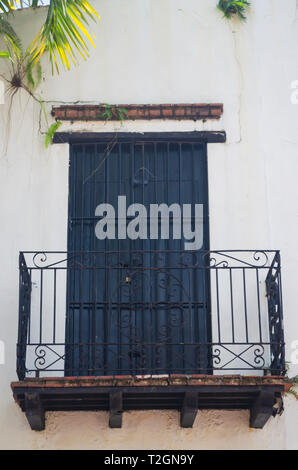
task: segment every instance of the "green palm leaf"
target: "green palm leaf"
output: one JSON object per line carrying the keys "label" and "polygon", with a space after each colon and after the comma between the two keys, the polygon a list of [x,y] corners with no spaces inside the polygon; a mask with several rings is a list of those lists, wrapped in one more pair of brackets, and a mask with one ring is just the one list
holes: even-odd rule
{"label": "green palm leaf", "polygon": [[[29,62],[33,65],[39,62],[42,55],[47,51],[49,56],[53,72],[54,68],[59,72],[59,61],[65,68],[69,69],[71,63],[77,63],[77,54],[86,59],[89,54],[88,52],[90,43],[94,46],[94,41],[87,28],[90,19],[95,20],[100,17],[87,0],[51,0],[50,3],[45,23],[25,53],[25,57],[29,58]],[[21,43],[18,37],[10,25],[8,21],[9,14],[13,12],[16,8],[23,8],[27,6],[37,7],[43,4],[42,0],[30,0],[26,1],[18,0],[2,0],[0,3],[0,35],[4,36],[7,44],[8,51],[12,56],[21,57]]]}
{"label": "green palm leaf", "polygon": [[89,19],[95,20],[98,15],[87,0],[51,0],[46,21],[42,28],[33,41],[29,48],[33,63],[39,61],[44,52],[48,50],[52,69],[56,68],[59,73],[58,58],[64,67],[70,69],[70,62],[77,63],[76,53],[79,53],[85,60],[88,55],[88,44],[94,45],[93,38],[89,33],[87,28]]}
{"label": "green palm leaf", "polygon": [[0,16],[0,36],[3,36],[7,46],[9,57],[10,58],[12,59],[13,57],[17,60],[21,60],[20,59],[22,55],[22,44],[20,39],[15,31],[10,24],[7,19],[2,16]]}
{"label": "green palm leaf", "polygon": [[13,1],[2,0],[1,2],[0,0],[0,12],[5,13],[6,13],[10,12],[14,10],[17,2]]}

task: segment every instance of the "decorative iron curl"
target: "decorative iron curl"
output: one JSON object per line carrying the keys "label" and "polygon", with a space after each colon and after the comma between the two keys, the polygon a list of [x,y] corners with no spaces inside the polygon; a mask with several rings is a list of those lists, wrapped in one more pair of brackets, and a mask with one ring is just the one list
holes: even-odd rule
{"label": "decorative iron curl", "polygon": [[[166,291],[166,294],[170,297],[174,297],[176,293],[177,294],[184,294],[187,300],[191,300],[190,294],[186,289],[183,282],[176,276],[174,274],[170,273],[162,268],[159,269],[155,271],[158,274],[164,274],[168,279],[168,285],[166,286],[162,285],[163,282],[165,282],[165,278],[162,278],[159,282],[158,286]],[[172,286],[173,284],[173,289],[171,286],[171,282],[169,281],[173,281]],[[170,288],[172,288],[172,291],[170,291]]]}
{"label": "decorative iron curl", "polygon": [[183,308],[182,308],[178,306],[173,306],[172,309],[176,308],[177,310],[178,308],[178,312],[174,312],[170,310],[169,314],[167,318],[168,322],[168,325],[173,328],[182,327],[186,324],[185,323],[182,319],[183,315]]}
{"label": "decorative iron curl", "polygon": [[253,255],[253,259],[258,262],[258,266],[257,264],[256,267],[265,267],[268,263],[269,260],[268,255],[265,251],[255,251]]}
{"label": "decorative iron curl", "polygon": [[253,268],[263,268],[267,266],[269,267],[269,259],[267,251],[257,250],[256,251],[246,252],[244,253],[250,253],[252,260],[245,260],[238,257],[240,256],[236,256],[237,251],[233,252],[211,251],[203,253],[203,258],[205,261],[205,265],[211,268],[222,268],[235,267],[240,265],[231,264],[231,262],[238,263],[241,265]]}
{"label": "decorative iron curl", "polygon": [[160,325],[156,334],[156,338],[158,343],[164,343],[166,344],[171,338],[170,334],[171,332],[171,328],[167,325]]}
{"label": "decorative iron curl", "polygon": [[118,321],[118,312],[113,312],[113,310],[111,314],[112,322],[117,328],[124,329],[131,328],[132,326],[131,315],[128,313],[123,315],[123,314],[120,315]]}
{"label": "decorative iron curl", "polygon": [[32,261],[34,266],[38,268],[43,268],[47,266],[42,265],[47,262],[47,254],[44,252],[38,252],[34,254]]}
{"label": "decorative iron curl", "polygon": [[254,350],[254,363],[261,368],[263,368],[265,364],[264,355],[265,351],[263,345],[256,345],[256,347]]}
{"label": "decorative iron curl", "polygon": [[217,261],[215,257],[211,257],[213,258],[209,258],[209,266],[213,268],[215,267],[228,268],[229,266],[229,264],[227,260],[223,260],[218,262]]}
{"label": "decorative iron curl", "polygon": [[[39,269],[48,269],[66,262],[67,261],[68,261],[67,257],[67,253],[63,253],[63,259],[59,259],[55,261],[49,262],[48,257],[49,253],[45,252],[39,252],[35,253],[32,259],[32,262],[33,266]],[[53,253],[53,255],[58,255],[58,253]],[[66,270],[66,265],[65,268]]]}
{"label": "decorative iron curl", "polygon": [[46,350],[42,348],[44,347],[40,345],[38,345],[35,349],[35,355],[37,356],[34,362],[34,364],[36,368],[36,370],[43,370],[43,366],[45,365],[46,361],[45,357],[46,355]]}
{"label": "decorative iron curl", "polygon": [[171,279],[172,281],[171,275],[168,273],[163,273],[164,277],[158,279],[158,287],[164,290],[166,295],[169,297],[167,298],[172,298],[178,295],[180,293],[179,292],[178,288],[181,287],[175,278],[173,279],[176,281],[176,285],[175,283],[171,284]]}
{"label": "decorative iron curl", "polygon": [[221,363],[221,359],[220,354],[221,356],[221,350],[218,348],[214,348],[216,349],[213,349],[212,355],[212,359],[214,364],[219,365]]}

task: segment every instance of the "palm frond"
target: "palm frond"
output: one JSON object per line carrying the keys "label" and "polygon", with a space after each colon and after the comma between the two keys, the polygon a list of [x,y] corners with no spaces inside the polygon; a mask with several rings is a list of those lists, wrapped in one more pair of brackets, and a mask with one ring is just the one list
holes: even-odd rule
{"label": "palm frond", "polygon": [[30,88],[32,89],[36,89],[39,85],[41,81],[42,77],[42,69],[40,63],[34,64],[33,63],[29,61],[26,65],[25,70],[28,83]]}
{"label": "palm frond", "polygon": [[2,0],[1,2],[0,0],[0,12],[4,13],[8,13],[14,10],[16,6],[17,2],[15,1]]}
{"label": "palm frond", "polygon": [[47,17],[45,23],[29,47],[28,51],[31,55],[31,59],[33,63],[38,62],[45,51],[48,51],[53,72],[54,66],[59,74],[58,57],[64,67],[70,69],[70,62],[77,63],[76,53],[79,53],[85,60],[88,55],[88,44],[95,45],[92,38],[87,28],[89,19],[95,20],[100,17],[87,0],[51,0]]}
{"label": "palm frond", "polygon": [[0,13],[8,13],[13,11],[18,8],[23,8],[32,6],[35,7],[40,5],[38,4],[43,4],[43,0],[10,0],[12,1],[7,0],[4,0],[0,1]]}
{"label": "palm frond", "polygon": [[0,51],[0,58],[12,59],[11,58],[10,53],[7,51]]}
{"label": "palm frond", "polygon": [[0,37],[2,36],[4,39],[6,43],[8,51],[12,59],[13,55],[16,59],[20,59],[22,55],[22,45],[21,41],[19,37],[7,19],[0,15]]}

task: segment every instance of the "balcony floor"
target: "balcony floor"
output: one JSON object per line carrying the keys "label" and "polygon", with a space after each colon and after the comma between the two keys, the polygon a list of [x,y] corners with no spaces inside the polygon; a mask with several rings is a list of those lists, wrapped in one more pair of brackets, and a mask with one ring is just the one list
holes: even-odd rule
{"label": "balcony floor", "polygon": [[251,413],[250,422],[250,427],[262,428],[271,416],[282,412],[282,394],[290,388],[290,380],[284,377],[273,376],[203,375],[170,375],[166,376],[108,376],[28,378],[19,382],[11,382],[14,399],[25,413],[32,429],[41,431],[45,426],[45,411],[70,411],[79,410],[110,411],[110,427],[121,427],[122,421],[122,412],[129,410],[150,410],[154,409],[177,410],[181,412],[180,423],[182,427],[192,427],[198,409],[220,409],[224,410],[249,409]]}

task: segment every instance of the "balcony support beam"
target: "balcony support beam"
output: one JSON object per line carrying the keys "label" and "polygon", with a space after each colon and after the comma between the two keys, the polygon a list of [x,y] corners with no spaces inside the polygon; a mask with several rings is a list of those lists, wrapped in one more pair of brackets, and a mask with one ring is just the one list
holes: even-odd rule
{"label": "balcony support beam", "polygon": [[250,428],[262,429],[273,414],[273,407],[275,403],[275,393],[271,391],[266,391],[264,390],[260,392],[252,405],[250,412]]}
{"label": "balcony support beam", "polygon": [[254,376],[192,375],[174,375],[166,378],[162,376],[149,377],[133,376],[125,376],[111,377],[107,376],[85,377],[49,377],[33,378],[11,384],[15,401],[26,414],[32,429],[40,430],[44,428],[44,413],[48,411],[101,411],[110,413],[110,427],[120,427],[123,412],[134,410],[170,410],[177,410],[180,414],[181,426],[189,427],[193,425],[198,410],[251,410],[251,427],[261,428],[272,414],[281,414],[282,409],[282,395],[289,390],[292,384],[291,379],[286,377]]}
{"label": "balcony support beam", "polygon": [[186,428],[192,428],[197,414],[198,408],[198,393],[195,391],[187,391],[184,395],[183,403],[180,418],[180,423],[181,427]]}
{"label": "balcony support beam", "polygon": [[120,391],[114,391],[116,392],[111,392],[109,395],[109,404],[110,410],[109,423],[109,427],[112,428],[120,428],[122,427],[122,423],[123,403],[122,392]]}
{"label": "balcony support beam", "polygon": [[36,392],[26,392],[25,395],[25,413],[28,421],[32,430],[41,431],[45,429],[45,412],[41,401],[40,394]]}

